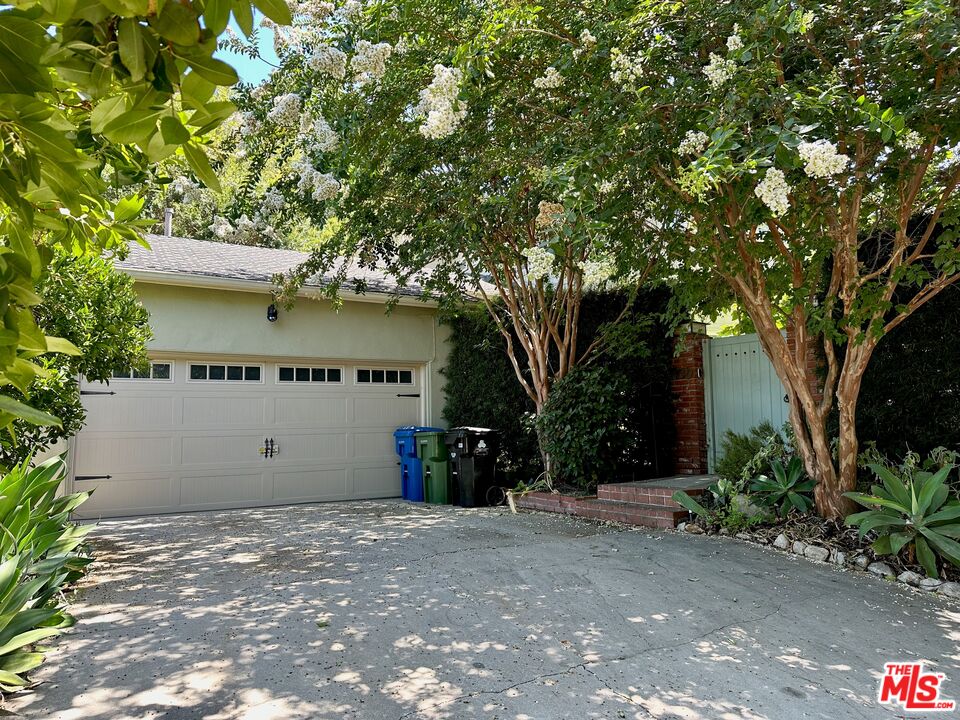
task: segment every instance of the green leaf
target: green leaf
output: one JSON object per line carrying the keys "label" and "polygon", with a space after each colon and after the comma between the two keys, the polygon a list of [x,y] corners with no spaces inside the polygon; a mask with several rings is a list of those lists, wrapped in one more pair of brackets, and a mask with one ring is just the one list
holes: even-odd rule
{"label": "green leaf", "polygon": [[161,36],[180,46],[194,46],[200,41],[200,27],[192,5],[182,4],[174,0],[170,0],[164,4],[158,16],[151,19],[150,24]]}
{"label": "green leaf", "polygon": [[61,632],[58,628],[38,628],[20,634],[14,637],[5,643],[0,647],[0,656],[4,655],[12,651],[29,644],[33,644],[43,639],[57,635]]}
{"label": "green leaf", "polygon": [[891,496],[901,504],[905,508],[910,507],[910,494],[902,480],[898,477],[889,469],[879,464],[870,464],[869,467],[881,481]]}
{"label": "green leaf", "polygon": [[216,88],[215,84],[205,79],[198,72],[189,72],[183,79],[181,86],[181,94],[186,105],[197,109],[202,108],[207,101],[213,96]]}
{"label": "green leaf", "polygon": [[889,534],[890,541],[891,553],[895,555],[899,553],[901,549],[911,541],[915,537],[911,534],[906,532],[899,532]]}
{"label": "green leaf", "polygon": [[184,154],[188,163],[200,181],[204,183],[207,187],[216,192],[221,191],[219,180],[213,170],[205,153],[201,147],[193,143],[189,143],[182,146]]}
{"label": "green leaf", "polygon": [[252,9],[250,3],[243,0],[233,0],[232,5],[233,14],[236,21],[241,30],[247,38],[250,38],[253,32],[254,21]]}
{"label": "green leaf", "polygon": [[673,494],[672,499],[691,512],[701,517],[706,517],[710,514],[704,507],[685,492],[681,491],[678,491]]}
{"label": "green leaf", "polygon": [[139,215],[144,205],[145,199],[137,195],[131,195],[120,199],[116,204],[114,208],[114,219],[119,222],[127,222],[133,220]]}
{"label": "green leaf", "polygon": [[291,25],[292,19],[288,4],[282,0],[254,0],[255,6],[259,9],[270,19],[280,25]]}
{"label": "green leaf", "polygon": [[934,578],[939,578],[937,566],[936,558],[925,539],[921,537],[917,537],[915,543],[917,559],[920,564],[928,576]]}
{"label": "green leaf", "polygon": [[93,109],[90,116],[91,130],[97,134],[102,134],[106,125],[126,111],[127,107],[126,102],[126,98],[123,94],[102,99]]}
{"label": "green leaf", "polygon": [[152,58],[148,58],[140,24],[135,18],[124,18],[119,21],[118,36],[119,52],[122,64],[127,68],[133,80],[138,81],[143,79],[148,66],[152,64]]}
{"label": "green leaf", "polygon": [[[960,519],[960,505],[951,505],[929,516],[924,519],[924,525],[930,526],[955,520]],[[943,531],[938,529],[939,533]]]}
{"label": "green leaf", "polygon": [[229,20],[231,9],[231,0],[207,0],[204,10],[204,14],[205,26],[211,30],[216,35],[220,35],[226,27]]}
{"label": "green leaf", "polygon": [[170,116],[164,116],[160,122],[160,130],[164,140],[165,144],[176,145],[182,145],[190,141],[191,135],[178,118]]}
{"label": "green leaf", "polygon": [[150,138],[155,131],[157,122],[163,111],[154,109],[135,109],[127,111],[110,121],[103,129],[103,135],[112,141],[121,144],[129,144],[145,142]]}
{"label": "green leaf", "polygon": [[60,427],[61,423],[59,419],[52,415],[43,411],[34,408],[6,395],[0,394],[0,412],[4,412],[8,413],[35,425],[46,426],[55,426]]}
{"label": "green leaf", "polygon": [[76,347],[73,343],[66,339],[60,337],[46,336],[46,343],[48,352],[64,354],[72,356],[80,356],[83,354],[80,349]]}
{"label": "green leaf", "polygon": [[196,73],[210,82],[222,86],[230,86],[236,84],[239,78],[233,67],[226,63],[209,55],[192,54],[179,56],[191,66]]}

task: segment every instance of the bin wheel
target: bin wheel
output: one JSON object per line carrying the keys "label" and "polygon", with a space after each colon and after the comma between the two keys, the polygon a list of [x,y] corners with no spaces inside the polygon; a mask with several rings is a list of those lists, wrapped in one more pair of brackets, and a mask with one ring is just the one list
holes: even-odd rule
{"label": "bin wheel", "polygon": [[490,506],[497,506],[504,505],[506,501],[506,489],[502,487],[493,486],[488,489],[486,495],[487,504]]}

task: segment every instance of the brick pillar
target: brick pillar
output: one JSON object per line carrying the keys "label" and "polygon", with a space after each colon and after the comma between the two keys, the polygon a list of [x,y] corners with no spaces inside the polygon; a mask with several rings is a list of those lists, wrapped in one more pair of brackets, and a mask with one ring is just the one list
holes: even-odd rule
{"label": "brick pillar", "polygon": [[[816,338],[808,336],[807,343],[808,349],[806,373],[807,371],[808,386],[815,400],[818,402],[823,398],[823,390],[821,386],[820,367],[822,360],[822,351],[820,345],[816,342]],[[796,337],[794,332],[792,323],[788,323],[786,331],[786,337],[788,346],[791,352],[794,352]]]}
{"label": "brick pillar", "polygon": [[704,357],[704,341],[708,338],[704,323],[689,323],[680,330],[675,341],[678,350],[673,359],[672,393],[674,405],[674,420],[676,432],[674,451],[674,473],[684,475],[706,474],[708,470],[707,437],[705,402]]}

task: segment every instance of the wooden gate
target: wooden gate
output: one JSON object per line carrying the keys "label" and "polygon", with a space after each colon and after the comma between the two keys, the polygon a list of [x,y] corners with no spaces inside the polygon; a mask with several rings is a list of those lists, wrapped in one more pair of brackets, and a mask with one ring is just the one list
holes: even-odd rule
{"label": "wooden gate", "polygon": [[715,338],[708,340],[704,359],[706,412],[709,468],[713,471],[720,452],[720,442],[727,429],[742,434],[765,420],[780,428],[789,418],[789,410],[784,389],[769,360],[763,351],[756,334]]}

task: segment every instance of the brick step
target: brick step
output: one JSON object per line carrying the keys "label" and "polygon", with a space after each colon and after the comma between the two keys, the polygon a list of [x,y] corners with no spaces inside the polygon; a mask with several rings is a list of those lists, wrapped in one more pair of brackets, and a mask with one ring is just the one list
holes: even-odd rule
{"label": "brick step", "polygon": [[616,484],[602,484],[598,486],[597,497],[602,500],[633,503],[677,509],[683,507],[672,499],[673,494],[681,489],[693,498],[705,493],[705,488],[695,487],[681,488],[643,483],[618,483]]}
{"label": "brick step", "polygon": [[594,499],[583,499],[578,504],[576,516],[658,528],[673,528],[689,514],[686,510],[672,508],[661,505],[617,501],[598,498]]}

